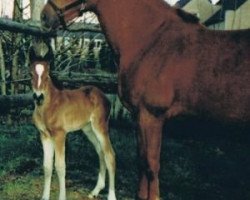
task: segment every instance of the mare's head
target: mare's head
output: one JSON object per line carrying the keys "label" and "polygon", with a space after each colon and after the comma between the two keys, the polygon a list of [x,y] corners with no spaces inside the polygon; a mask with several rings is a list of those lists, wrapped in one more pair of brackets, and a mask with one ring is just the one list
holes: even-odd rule
{"label": "mare's head", "polygon": [[69,22],[75,18],[82,15],[84,11],[85,12],[94,9],[94,5],[100,0],[48,0],[47,4],[44,7],[41,13],[41,20],[44,28],[49,29],[49,30],[59,28],[57,27],[62,26],[66,28],[68,22]]}

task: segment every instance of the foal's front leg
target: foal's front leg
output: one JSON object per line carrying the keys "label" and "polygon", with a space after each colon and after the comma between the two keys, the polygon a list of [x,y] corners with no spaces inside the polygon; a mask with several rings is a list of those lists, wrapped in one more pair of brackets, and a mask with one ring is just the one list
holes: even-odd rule
{"label": "foal's front leg", "polygon": [[140,109],[139,118],[139,123],[140,129],[138,137],[139,152],[140,160],[140,179],[138,195],[138,199],[145,200],[160,200],[159,187],[159,182],[158,175],[160,168],[160,162],[159,164],[160,157],[161,145],[162,133],[163,119],[157,118],[149,113],[146,109]]}
{"label": "foal's front leg", "polygon": [[50,134],[41,133],[41,140],[43,147],[44,158],[43,158],[44,176],[44,189],[43,193],[42,200],[49,200],[50,194],[51,179],[52,175],[53,167],[54,147],[54,144],[52,138],[48,135]]}
{"label": "foal's front leg", "polygon": [[55,151],[55,166],[57,173],[59,181],[60,192],[59,195],[59,200],[66,200],[66,196],[65,179],[66,172],[65,155],[65,143],[66,135],[64,131],[58,131],[54,133]]}

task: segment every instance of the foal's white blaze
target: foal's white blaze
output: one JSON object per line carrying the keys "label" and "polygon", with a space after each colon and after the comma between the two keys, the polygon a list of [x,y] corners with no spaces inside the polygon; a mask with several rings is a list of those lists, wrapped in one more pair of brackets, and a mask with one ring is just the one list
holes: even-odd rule
{"label": "foal's white blaze", "polygon": [[37,85],[38,87],[38,89],[41,84],[41,77],[44,71],[44,65],[40,64],[36,64],[35,66],[35,70],[38,76],[38,85]]}

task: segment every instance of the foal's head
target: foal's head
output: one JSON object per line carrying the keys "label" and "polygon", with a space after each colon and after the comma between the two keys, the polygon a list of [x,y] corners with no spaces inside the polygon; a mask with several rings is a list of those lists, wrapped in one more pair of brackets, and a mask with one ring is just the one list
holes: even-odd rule
{"label": "foal's head", "polygon": [[46,95],[48,93],[50,80],[49,71],[49,63],[45,61],[33,61],[31,65],[31,74],[32,78],[31,79],[32,87],[34,94],[34,96],[33,94],[35,100],[43,100],[45,94]]}
{"label": "foal's head", "polygon": [[89,11],[94,9],[94,5],[101,0],[48,0],[48,1],[43,10],[41,13],[41,19],[43,26],[44,27],[48,29],[55,29],[61,25],[65,28],[67,23],[77,17],[82,15],[84,11]]}

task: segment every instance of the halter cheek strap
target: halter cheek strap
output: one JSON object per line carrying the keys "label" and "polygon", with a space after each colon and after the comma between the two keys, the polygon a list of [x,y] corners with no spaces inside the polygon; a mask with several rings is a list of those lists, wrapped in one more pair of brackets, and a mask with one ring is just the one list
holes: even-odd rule
{"label": "halter cheek strap", "polygon": [[56,13],[60,21],[60,22],[64,29],[68,28],[67,27],[67,25],[64,18],[64,13],[69,10],[81,4],[81,8],[79,14],[80,17],[83,13],[85,7],[84,4],[83,0],[78,0],[70,4],[69,4],[62,8],[59,8],[52,0],[48,0],[48,3],[53,9]]}

